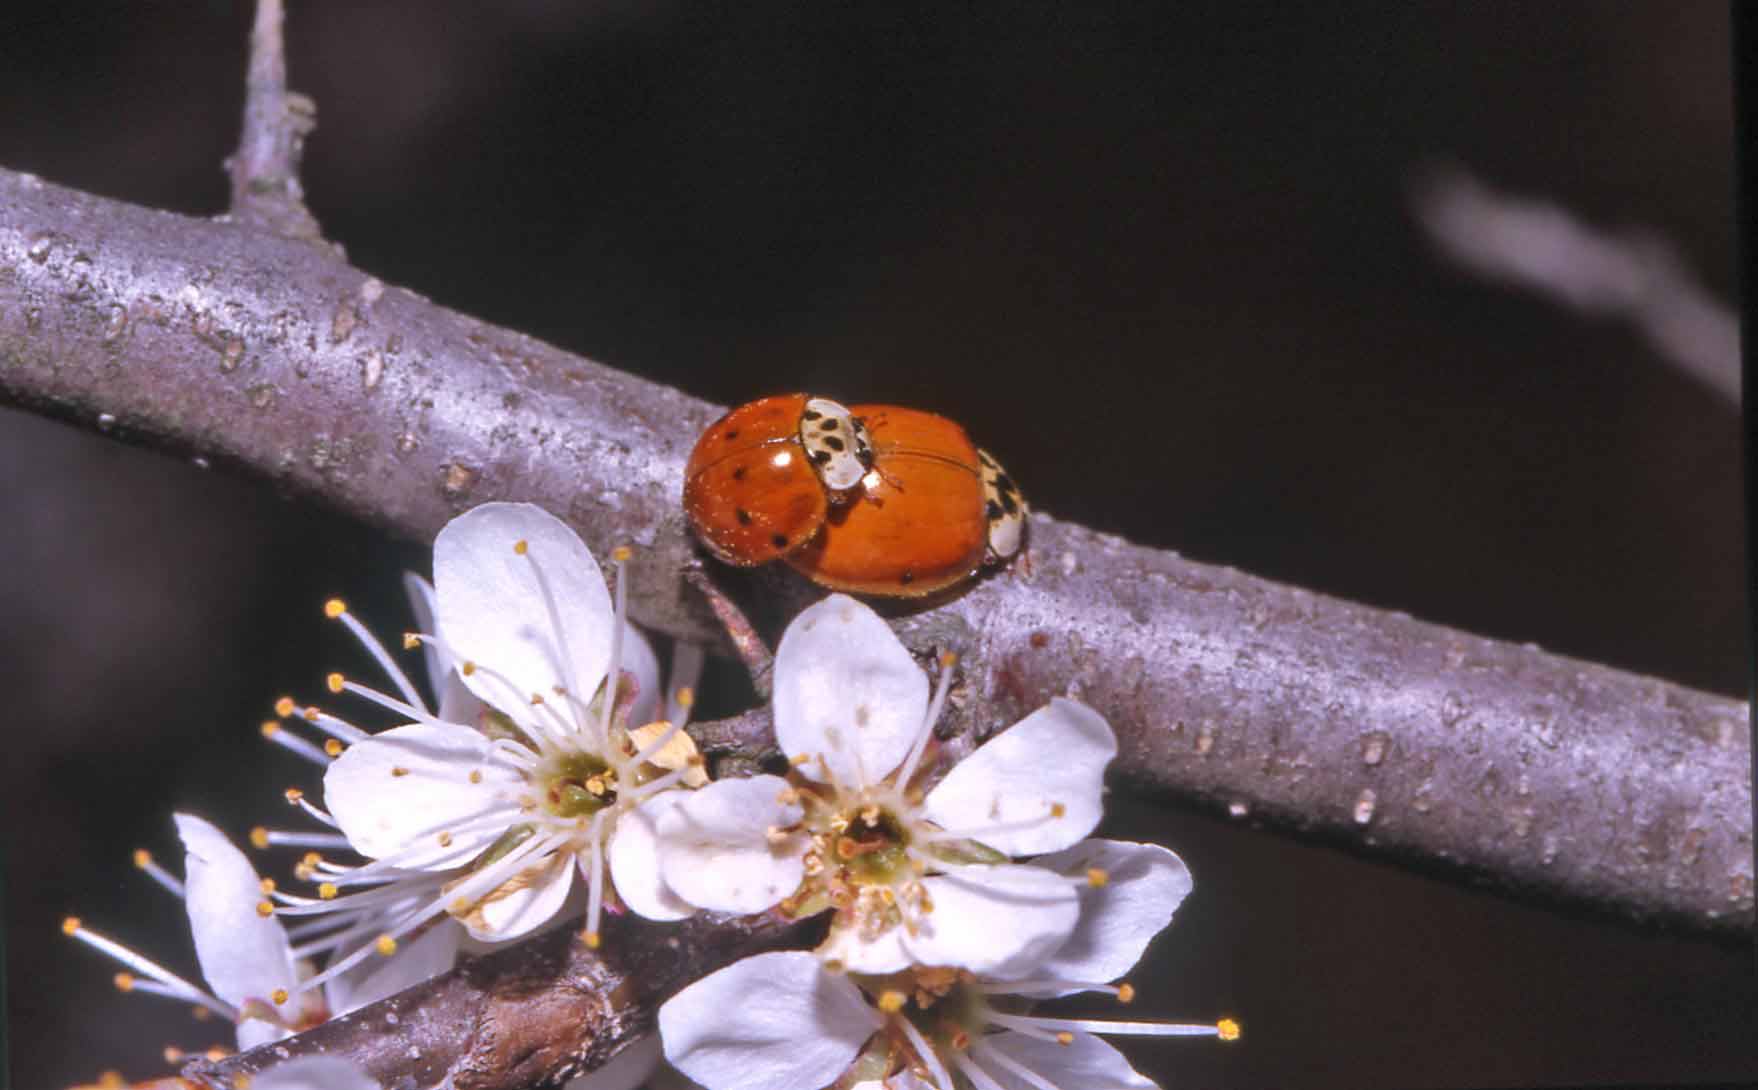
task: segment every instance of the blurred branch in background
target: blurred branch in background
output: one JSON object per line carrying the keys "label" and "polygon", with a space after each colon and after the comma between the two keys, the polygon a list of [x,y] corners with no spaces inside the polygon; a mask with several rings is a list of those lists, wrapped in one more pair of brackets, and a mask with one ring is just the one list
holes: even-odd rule
{"label": "blurred branch in background", "polygon": [[1478,275],[1527,289],[1587,314],[1621,317],[1633,323],[1662,358],[1737,407],[1741,398],[1740,333],[1736,314],[1708,293],[1668,242],[1656,235],[1629,231],[1620,236],[1595,231],[1555,204],[1495,191],[1461,169],[1435,168],[1419,179],[1413,196],[1417,218],[1446,256]]}
{"label": "blurred branch in background", "polygon": [[[1749,712],[1740,702],[1328,598],[1041,517],[1032,524],[1033,571],[1006,571],[899,625],[907,643],[961,654],[963,722],[976,738],[1014,721],[1056,693],[1071,692],[1104,712],[1123,742],[1118,778],[1129,786],[1541,898],[1723,936],[1747,938],[1753,921]],[[325,249],[228,224],[149,211],[0,171],[0,398],[102,430],[232,465],[415,540],[429,540],[454,513],[491,498],[533,501],[567,518],[599,554],[632,541],[631,610],[641,622],[671,635],[714,639],[719,625],[683,573],[697,557],[677,503],[686,452],[718,407],[435,305],[350,267]],[[760,626],[807,600],[813,589],[782,574],[715,569],[716,581],[770,603]]]}

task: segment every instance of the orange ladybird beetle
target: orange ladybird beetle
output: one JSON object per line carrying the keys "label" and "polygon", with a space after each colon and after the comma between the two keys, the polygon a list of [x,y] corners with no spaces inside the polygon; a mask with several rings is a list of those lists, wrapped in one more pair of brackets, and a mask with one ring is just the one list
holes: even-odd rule
{"label": "orange ladybird beetle", "polygon": [[696,533],[720,560],[745,567],[781,559],[823,587],[871,595],[920,596],[950,587],[972,576],[984,563],[1005,564],[1023,549],[1027,504],[1009,476],[991,456],[975,447],[958,424],[932,413],[886,405],[845,406],[825,398],[796,394],[764,398],[737,408],[709,427],[698,441],[685,468],[684,504]]}

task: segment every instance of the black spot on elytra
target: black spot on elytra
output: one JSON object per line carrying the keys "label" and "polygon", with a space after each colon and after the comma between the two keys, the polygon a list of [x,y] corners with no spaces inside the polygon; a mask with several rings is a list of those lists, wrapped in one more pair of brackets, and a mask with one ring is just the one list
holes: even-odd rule
{"label": "black spot on elytra", "polygon": [[833,418],[825,421],[822,425],[822,430],[829,431],[833,431],[837,430],[839,421]]}
{"label": "black spot on elytra", "polygon": [[821,418],[822,414],[817,411],[808,409],[803,414],[803,419],[809,422],[815,421]]}
{"label": "black spot on elytra", "polygon": [[735,440],[740,433],[739,433],[738,429],[729,429],[724,433],[723,438],[728,441]]}
{"label": "black spot on elytra", "polygon": [[752,515],[746,510],[741,508],[736,510],[735,514],[738,521],[741,525],[750,525],[752,521]]}
{"label": "black spot on elytra", "polygon": [[1019,507],[1014,495],[1010,493],[1003,493],[1000,498],[1000,502],[1006,513],[1010,516],[1017,514]]}
{"label": "black spot on elytra", "polygon": [[746,467],[740,466],[734,469],[731,475],[734,480],[740,481],[744,480],[746,473]]}
{"label": "black spot on elytra", "polygon": [[900,583],[906,586],[912,584],[915,578],[914,572],[907,569],[900,574],[899,579]]}
{"label": "black spot on elytra", "polygon": [[823,440],[824,445],[831,450],[839,452],[845,450],[846,445],[843,440],[835,436],[826,436]]}
{"label": "black spot on elytra", "polygon": [[996,486],[1002,493],[1013,493],[1017,491],[1017,488],[1008,475],[1003,472],[996,477]]}
{"label": "black spot on elytra", "polygon": [[772,536],[771,540],[774,547],[778,549],[786,548],[788,540],[785,535],[777,533]]}

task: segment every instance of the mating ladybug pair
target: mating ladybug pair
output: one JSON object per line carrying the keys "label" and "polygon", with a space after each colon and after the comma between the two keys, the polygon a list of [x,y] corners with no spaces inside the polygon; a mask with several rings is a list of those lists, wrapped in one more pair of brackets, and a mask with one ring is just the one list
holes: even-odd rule
{"label": "mating ladybug pair", "polygon": [[1023,547],[1027,506],[1016,485],[992,457],[975,447],[958,424],[934,414],[890,405],[845,406],[825,398],[792,394],[763,398],[734,409],[707,429],[692,451],[685,472],[684,505],[697,534],[718,559],[748,567],[780,559],[824,587],[869,595],[920,596],[950,587],[974,575],[984,563],[1003,564]]}

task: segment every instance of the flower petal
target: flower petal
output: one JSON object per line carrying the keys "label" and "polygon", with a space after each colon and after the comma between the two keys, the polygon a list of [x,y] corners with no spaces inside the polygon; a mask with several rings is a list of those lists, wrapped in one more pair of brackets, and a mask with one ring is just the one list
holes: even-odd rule
{"label": "flower petal", "polygon": [[1075,701],[1057,698],[983,745],[952,769],[924,801],[923,813],[938,825],[1012,855],[1031,855],[1067,848],[1091,832],[1102,814],[1104,769],[1117,752],[1116,738],[1102,716]]}
{"label": "flower petal", "polygon": [[[844,784],[874,785],[900,766],[922,728],[929,695],[928,679],[883,620],[866,606],[844,595],[833,595],[801,612],[785,631],[775,656],[774,717],[777,742],[788,757],[822,755],[836,778]],[[799,767],[803,774],[818,781],[826,778],[814,759]]]}
{"label": "flower petal", "polygon": [[1053,1085],[1088,1090],[1158,1090],[1157,1084],[1136,1072],[1118,1050],[1090,1033],[1075,1033],[1070,1044],[1065,1045],[1009,1031],[983,1038],[981,1047],[974,1057],[981,1067],[1007,1090],[1038,1090],[1037,1086],[994,1062],[984,1062],[983,1052],[991,1049],[1040,1076]]}
{"label": "flower petal", "polygon": [[[1107,875],[1103,887],[1078,886],[1082,912],[1073,934],[1044,964],[1030,971],[1034,978],[1100,983],[1114,981],[1131,971],[1150,941],[1169,924],[1176,909],[1193,888],[1191,875],[1179,856],[1159,845],[1105,840],[1087,840],[1067,850],[1037,859],[1033,864],[1075,877],[1097,868]],[[1030,995],[1066,995],[1080,988],[1031,990]]]}
{"label": "flower petal", "polygon": [[799,804],[780,801],[789,788],[785,781],[769,774],[719,781],[689,794],[657,821],[659,862],[665,883],[686,902],[709,910],[745,914],[765,910],[795,891],[803,878],[805,839],[795,834],[771,843],[768,831],[796,825],[804,814]]}
{"label": "flower petal", "polygon": [[502,942],[529,934],[555,918],[562,909],[572,886],[576,868],[574,853],[556,850],[536,861],[480,900],[461,919],[470,936],[480,941]]}
{"label": "flower petal", "polygon": [[930,913],[914,916],[915,933],[900,925],[867,940],[853,927],[835,927],[818,951],[823,958],[842,962],[851,973],[894,973],[912,964],[964,968],[981,975],[1005,978],[1027,973],[1068,939],[1078,920],[1079,899],[1071,881],[1032,865],[1009,864],[963,868],[955,874],[930,876],[922,881],[933,907]]}
{"label": "flower petal", "polygon": [[262,1072],[250,1080],[251,1090],[380,1090],[379,1084],[351,1061],[332,1056],[307,1056],[291,1060]]}
{"label": "flower petal", "polygon": [[452,920],[443,918],[415,938],[402,942],[390,957],[372,957],[324,984],[324,994],[332,1017],[339,1017],[450,970],[456,962],[464,929]]}
{"label": "flower petal", "polygon": [[884,1022],[850,980],[824,971],[812,953],[780,952],[745,958],[686,987],[661,1006],[658,1019],[666,1058],[691,1078],[712,1090],[820,1090],[844,1072],[866,1041]]}
{"label": "flower petal", "polygon": [[633,912],[646,919],[668,921],[686,918],[694,913],[695,908],[676,894],[663,879],[657,839],[657,823],[683,800],[684,793],[676,791],[663,791],[619,817],[607,850],[611,881],[618,895]]}
{"label": "flower petal", "polygon": [[663,708],[660,668],[656,654],[644,633],[625,620],[623,624],[623,637],[620,670],[632,676],[636,687],[635,699],[629,710],[627,722],[633,728],[649,723],[660,716]]}
{"label": "flower petal", "polygon": [[216,827],[196,816],[179,813],[173,817],[186,850],[185,877],[187,910],[201,973],[215,995],[236,1007],[251,999],[269,1002],[277,989],[293,989],[298,979],[286,932],[276,917],[259,915],[258,906],[264,899],[260,879],[247,859]]}
{"label": "flower petal", "polygon": [[[539,720],[529,701],[537,693],[550,698],[556,685],[566,685],[579,701],[590,701],[608,670],[614,619],[609,593],[596,560],[572,529],[540,508],[529,504],[493,503],[481,505],[452,520],[439,533],[434,544],[434,570],[440,634],[455,655],[480,667],[463,679],[472,692],[525,727]],[[514,551],[518,542],[525,542],[525,556]]]}
{"label": "flower petal", "polygon": [[662,1062],[661,1042],[657,1033],[649,1033],[623,1048],[607,1062],[588,1074],[571,1080],[563,1085],[563,1090],[633,1090],[649,1080]]}
{"label": "flower petal", "polygon": [[[524,780],[519,771],[497,758],[489,739],[471,728],[447,724],[417,724],[390,729],[347,748],[325,771],[325,800],[331,813],[356,850],[372,858],[396,857],[399,866],[421,869],[446,869],[467,863],[496,840],[506,829],[504,824],[472,831],[456,829],[460,822],[504,806],[511,817],[517,813],[516,795]],[[471,773],[480,773],[479,782],[471,782]],[[444,845],[440,833],[448,832]]]}

